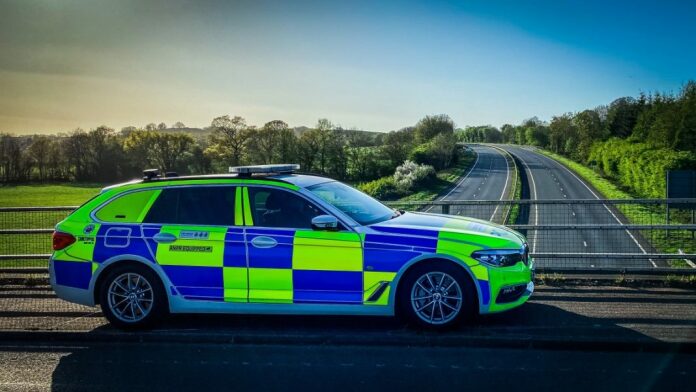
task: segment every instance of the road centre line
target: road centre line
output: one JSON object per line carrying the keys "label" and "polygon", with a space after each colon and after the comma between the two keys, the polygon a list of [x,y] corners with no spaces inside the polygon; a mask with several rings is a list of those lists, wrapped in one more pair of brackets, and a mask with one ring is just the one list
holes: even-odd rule
{"label": "road centre line", "polygon": [[[499,199],[499,200],[503,200],[503,198],[505,195],[509,178],[510,174],[510,169],[509,164],[507,160],[507,157],[503,156],[505,160],[506,166],[506,178],[503,190]],[[492,221],[500,205],[498,203],[495,208],[489,220]],[[506,222],[500,222],[504,224]]]}

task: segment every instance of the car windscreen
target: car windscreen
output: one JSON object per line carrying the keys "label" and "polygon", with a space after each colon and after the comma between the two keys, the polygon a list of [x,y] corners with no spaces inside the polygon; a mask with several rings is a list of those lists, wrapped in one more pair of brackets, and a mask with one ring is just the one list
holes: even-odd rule
{"label": "car windscreen", "polygon": [[384,205],[373,198],[345,184],[336,181],[332,181],[311,186],[306,188],[311,192],[323,200],[339,209],[361,225],[367,225],[387,220],[395,215],[395,211]]}

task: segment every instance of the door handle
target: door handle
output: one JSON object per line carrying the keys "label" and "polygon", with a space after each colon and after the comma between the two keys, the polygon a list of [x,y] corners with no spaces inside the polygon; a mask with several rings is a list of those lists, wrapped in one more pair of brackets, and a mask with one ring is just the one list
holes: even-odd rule
{"label": "door handle", "polygon": [[257,236],[252,239],[251,242],[252,245],[257,248],[263,248],[261,249],[274,247],[277,245],[277,241],[274,239],[270,237],[264,236]]}
{"label": "door handle", "polygon": [[176,241],[177,237],[173,234],[169,233],[163,233],[161,232],[153,236],[153,240],[158,243],[172,243],[172,242]]}

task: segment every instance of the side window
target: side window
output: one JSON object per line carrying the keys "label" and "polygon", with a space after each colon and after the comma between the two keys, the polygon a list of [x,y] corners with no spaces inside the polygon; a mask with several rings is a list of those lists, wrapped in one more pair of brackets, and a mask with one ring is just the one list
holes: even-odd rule
{"label": "side window", "polygon": [[308,201],[300,196],[284,190],[269,188],[261,188],[249,187],[249,192],[250,208],[255,226],[268,227],[311,229],[311,219],[317,216],[325,213]]}
{"label": "side window", "polygon": [[228,186],[223,187],[213,186],[202,186],[198,187],[177,187],[164,189],[152,206],[145,219],[145,223],[176,224],[203,225],[215,225],[230,226],[234,225],[234,202],[235,188]]}
{"label": "side window", "polygon": [[142,219],[142,214],[152,198],[160,190],[147,190],[128,193],[114,199],[96,211],[95,217],[100,220],[106,222],[139,223]]}

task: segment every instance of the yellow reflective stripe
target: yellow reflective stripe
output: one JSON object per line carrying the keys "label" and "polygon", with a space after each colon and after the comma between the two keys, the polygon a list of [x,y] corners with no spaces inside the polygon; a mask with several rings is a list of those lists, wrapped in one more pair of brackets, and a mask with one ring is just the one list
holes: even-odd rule
{"label": "yellow reflective stripe", "polygon": [[223,274],[224,296],[224,302],[247,302],[248,279],[246,267],[223,267]]}
{"label": "yellow reflective stripe", "polygon": [[235,205],[234,218],[236,226],[242,226],[244,225],[242,209],[242,187],[237,187],[235,194]]}
{"label": "yellow reflective stripe", "polygon": [[[156,254],[156,259],[160,265],[198,266],[217,267],[223,267],[223,257],[225,245],[224,239],[227,228],[223,227],[195,226],[162,226],[159,233],[169,233],[173,234],[178,238],[172,243],[162,244],[158,244]],[[183,238],[180,235],[182,231],[195,231],[208,231],[208,240]]]}
{"label": "yellow reflective stripe", "polygon": [[249,197],[248,188],[244,186],[243,190],[244,198],[243,197],[244,203],[243,202],[244,216],[244,220],[246,225],[249,226],[253,226],[253,220],[251,212],[250,201]]}
{"label": "yellow reflective stripe", "polygon": [[291,269],[257,268],[248,268],[249,284],[249,302],[289,303],[293,302],[293,275]]}
{"label": "yellow reflective stripe", "polygon": [[[363,275],[364,281],[364,292],[363,301],[365,305],[388,305],[390,290],[391,283],[397,274],[393,272],[375,272],[365,271]],[[366,302],[370,297],[380,286],[381,282],[386,282],[390,282],[390,284],[387,288],[377,300],[373,302]]]}
{"label": "yellow reflective stripe", "polygon": [[293,269],[306,270],[353,271],[363,271],[363,266],[362,249],[359,235],[352,233],[339,233],[323,232],[319,238],[317,232],[307,231],[297,231],[293,243]]}
{"label": "yellow reflective stripe", "polygon": [[139,223],[143,222],[149,210],[156,200],[161,193],[161,189],[157,189],[146,203],[137,219],[138,224]]}

